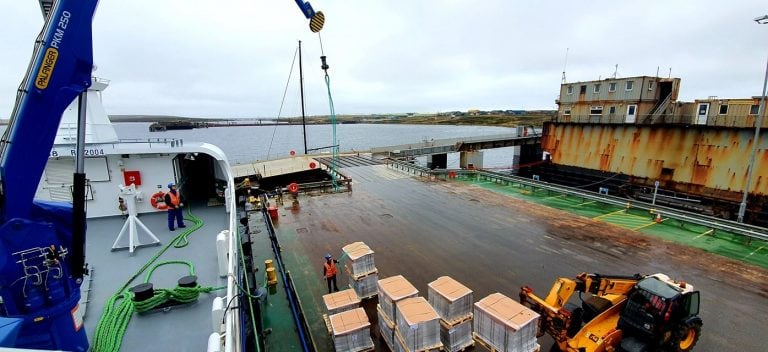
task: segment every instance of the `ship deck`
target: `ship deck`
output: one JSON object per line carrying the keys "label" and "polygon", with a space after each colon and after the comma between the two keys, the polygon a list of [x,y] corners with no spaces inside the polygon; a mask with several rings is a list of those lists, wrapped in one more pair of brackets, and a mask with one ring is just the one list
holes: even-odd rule
{"label": "ship deck", "polygon": [[[92,269],[89,297],[84,323],[89,339],[92,344],[96,326],[108,299],[151,258],[181,232],[179,228],[172,232],[167,229],[167,216],[165,212],[141,214],[137,217],[160,239],[162,245],[136,248],[132,255],[126,250],[111,251],[112,246],[125,221],[124,217],[110,217],[89,219],[86,246],[87,261]],[[212,332],[211,311],[212,300],[217,296],[225,296],[225,290],[201,294],[196,302],[159,312],[133,315],[122,341],[121,351],[204,351],[208,341],[208,335]],[[218,277],[215,244],[216,235],[221,231],[228,228],[228,218],[223,206],[193,206],[192,213],[203,221],[203,226],[189,235],[189,244],[181,248],[170,247],[155,263],[171,260],[182,260],[192,262],[200,286],[222,287],[226,285],[225,279]],[[187,267],[182,265],[166,265],[153,272],[151,281],[155,289],[175,287],[178,279],[189,274]],[[143,282],[147,271],[135,278],[129,288]],[[139,239],[145,243],[152,242],[140,232]],[[186,220],[187,229],[192,229],[192,221]]]}
{"label": "ship deck", "polygon": [[[332,342],[324,326],[322,295],[327,292],[322,274],[323,255],[328,252],[340,257],[341,247],[352,242],[363,241],[373,249],[380,278],[401,274],[414,284],[422,296],[427,295],[427,283],[443,275],[451,276],[474,291],[475,301],[497,291],[516,299],[521,286],[528,285],[544,295],[557,277],[573,277],[580,272],[608,274],[665,273],[671,277],[689,282],[702,292],[701,311],[704,329],[696,350],[711,351],[727,350],[764,351],[764,345],[760,337],[764,329],[758,319],[768,314],[768,270],[762,268],[610,224],[515,198],[465,182],[427,181],[379,165],[346,168],[342,171],[353,179],[353,192],[318,196],[300,195],[300,210],[281,209],[276,228],[285,265],[296,281],[297,290],[318,351],[332,350]],[[375,309],[372,313],[367,301],[373,340],[377,340]],[[542,350],[550,348],[551,341],[541,338]],[[341,270],[339,285],[345,285],[349,280]],[[386,350],[382,343],[377,343],[377,350]]]}

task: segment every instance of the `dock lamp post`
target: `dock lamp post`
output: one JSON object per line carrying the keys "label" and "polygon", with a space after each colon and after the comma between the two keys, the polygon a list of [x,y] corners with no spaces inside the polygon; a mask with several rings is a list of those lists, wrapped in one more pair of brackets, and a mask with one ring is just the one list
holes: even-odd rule
{"label": "dock lamp post", "polygon": [[[749,161],[748,168],[747,178],[744,192],[738,215],[738,222],[743,222],[746,209],[748,195],[751,182],[759,139],[760,130],[765,112],[766,90],[766,86],[768,86],[768,60],[766,66],[766,70],[760,104],[758,110],[758,115],[756,121],[755,134],[753,140],[751,154]],[[768,14],[760,17],[755,18],[754,21],[759,24],[768,24]]]}

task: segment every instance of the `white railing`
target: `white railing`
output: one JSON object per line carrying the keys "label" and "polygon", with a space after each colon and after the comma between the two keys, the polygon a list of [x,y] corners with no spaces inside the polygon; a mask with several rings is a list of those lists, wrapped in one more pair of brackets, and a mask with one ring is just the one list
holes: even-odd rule
{"label": "white railing", "polygon": [[[225,171],[227,175],[227,189],[230,201],[228,205],[229,216],[228,261],[227,270],[228,274],[227,279],[227,287],[226,306],[235,307],[242,307],[238,295],[237,281],[239,254],[239,242],[236,200],[234,178],[229,164],[225,161]],[[238,352],[241,350],[240,331],[240,320],[239,309],[230,309],[225,311],[225,327],[224,331],[225,351],[230,352]]]}

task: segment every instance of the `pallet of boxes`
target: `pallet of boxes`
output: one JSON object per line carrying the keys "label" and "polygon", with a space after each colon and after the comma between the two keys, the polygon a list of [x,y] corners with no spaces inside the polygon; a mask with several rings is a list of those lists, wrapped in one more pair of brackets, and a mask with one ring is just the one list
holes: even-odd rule
{"label": "pallet of boxes", "polygon": [[370,322],[363,308],[360,308],[360,300],[353,289],[348,289],[341,291],[328,294],[323,296],[323,301],[325,305],[327,313],[323,315],[329,334],[332,336],[336,352],[349,352],[372,351],[374,348],[373,342],[370,336]]}
{"label": "pallet of boxes", "polygon": [[390,350],[394,351],[395,332],[396,302],[406,298],[418,296],[418,290],[402,276],[399,275],[379,280],[377,284],[379,303],[377,306],[377,312],[380,335],[387,345]]}
{"label": "pallet of boxes", "polygon": [[472,333],[472,328],[473,291],[457,281],[447,276],[443,276],[428,284],[428,300],[430,304],[440,316],[440,339],[446,351],[453,352],[461,351],[473,346],[474,344]]}
{"label": "pallet of boxes", "polygon": [[536,338],[539,315],[516,301],[500,293],[493,293],[474,304],[474,338],[477,343],[492,351],[523,352],[539,352],[540,348]]}
{"label": "pallet of boxes", "polygon": [[380,333],[381,337],[392,351],[399,352],[432,351],[442,349],[439,332],[439,316],[423,297],[417,297],[419,291],[402,276],[395,276],[379,280],[378,287],[379,304],[377,308]]}
{"label": "pallet of boxes", "polygon": [[360,299],[365,299],[374,297],[377,293],[378,272],[375,266],[374,259],[374,252],[364,242],[355,242],[342,247],[343,254],[350,260],[344,266],[345,270],[349,277],[349,284],[357,294]]}
{"label": "pallet of boxes", "polygon": [[440,338],[440,317],[434,309],[424,297],[413,297],[401,300],[396,303],[395,352],[416,352],[439,351],[443,349],[443,345]]}

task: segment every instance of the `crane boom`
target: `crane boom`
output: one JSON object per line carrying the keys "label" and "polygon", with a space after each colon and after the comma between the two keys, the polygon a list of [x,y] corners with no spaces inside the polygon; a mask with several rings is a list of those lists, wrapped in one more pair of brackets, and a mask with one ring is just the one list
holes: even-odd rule
{"label": "crane boom", "polygon": [[63,112],[78,95],[90,86],[93,62],[92,53],[92,19],[98,0],[75,1],[71,0],[58,0],[54,4],[38,37],[31,62],[17,94],[17,100],[1,150],[0,175],[3,199],[1,216],[3,220],[28,217],[39,181],[50,153]]}
{"label": "crane boom", "polygon": [[81,274],[74,266],[82,267],[82,238],[73,235],[73,204],[35,201],[34,196],[49,156],[64,111],[76,97],[90,86],[92,66],[92,21],[98,0],[41,0],[40,5],[46,19],[42,30],[37,38],[32,58],[18,92],[11,120],[0,145],[0,279],[1,317],[15,321],[21,326],[13,346],[27,348],[87,351],[88,343],[79,307]]}

